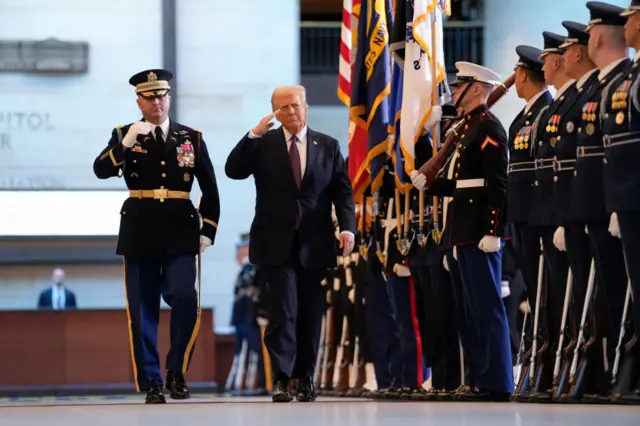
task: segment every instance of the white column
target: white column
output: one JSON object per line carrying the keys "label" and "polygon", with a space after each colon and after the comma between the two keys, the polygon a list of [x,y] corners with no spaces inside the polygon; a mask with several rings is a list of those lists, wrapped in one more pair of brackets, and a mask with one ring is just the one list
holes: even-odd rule
{"label": "white column", "polygon": [[[228,154],[246,132],[271,112],[270,97],[274,88],[281,85],[298,84],[300,79],[299,60],[299,37],[300,25],[299,2],[295,0],[265,1],[261,0],[211,1],[193,0],[180,0],[177,4],[177,34],[178,68],[176,72],[180,101],[177,121],[202,131],[215,168],[221,199],[221,216],[215,245],[204,253],[202,305],[215,307],[216,329],[228,326],[232,301],[234,280],[239,268],[235,262],[235,244],[240,233],[248,231],[254,215],[255,194],[253,177],[243,181],[233,181],[225,177],[224,166]],[[199,188],[194,184],[193,200],[199,196]]]}

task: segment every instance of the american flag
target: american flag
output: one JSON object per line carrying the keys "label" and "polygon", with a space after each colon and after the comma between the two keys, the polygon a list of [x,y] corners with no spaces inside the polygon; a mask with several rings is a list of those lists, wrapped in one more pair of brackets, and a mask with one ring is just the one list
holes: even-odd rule
{"label": "american flag", "polygon": [[359,13],[360,0],[343,0],[343,8],[341,30],[341,37],[339,57],[338,95],[338,98],[348,107],[350,107],[351,86],[352,64],[352,49],[354,46],[353,40],[356,34],[353,30],[354,24],[357,25],[357,17],[354,18],[354,5]]}

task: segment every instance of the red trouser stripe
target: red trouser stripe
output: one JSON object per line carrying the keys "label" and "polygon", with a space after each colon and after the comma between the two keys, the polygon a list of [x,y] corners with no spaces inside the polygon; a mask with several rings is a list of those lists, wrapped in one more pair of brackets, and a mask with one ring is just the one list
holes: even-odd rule
{"label": "red trouser stripe", "polygon": [[411,313],[414,332],[416,339],[416,351],[417,373],[417,386],[421,386],[423,382],[423,367],[422,356],[421,339],[417,315],[416,304],[416,298],[415,291],[413,283],[413,279],[410,275],[409,279],[410,291]]}

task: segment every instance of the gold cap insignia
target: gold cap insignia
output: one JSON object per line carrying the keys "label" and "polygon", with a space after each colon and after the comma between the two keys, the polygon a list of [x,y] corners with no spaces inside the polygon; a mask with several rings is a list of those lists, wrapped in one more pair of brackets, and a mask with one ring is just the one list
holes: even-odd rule
{"label": "gold cap insignia", "polygon": [[149,72],[147,75],[147,81],[150,82],[154,82],[158,80],[157,74],[154,72]]}

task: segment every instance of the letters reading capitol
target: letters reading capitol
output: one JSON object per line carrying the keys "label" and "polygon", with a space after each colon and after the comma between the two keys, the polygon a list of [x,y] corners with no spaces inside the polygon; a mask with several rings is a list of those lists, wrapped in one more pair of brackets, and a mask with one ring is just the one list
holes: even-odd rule
{"label": "letters reading capitol", "polygon": [[[9,154],[17,149],[16,145],[20,144],[20,140],[18,140],[16,134],[23,132],[44,132],[54,130],[51,117],[50,112],[20,112],[0,111],[0,164],[9,157]],[[0,182],[2,187],[11,187],[16,186],[5,182]]]}

